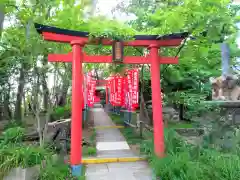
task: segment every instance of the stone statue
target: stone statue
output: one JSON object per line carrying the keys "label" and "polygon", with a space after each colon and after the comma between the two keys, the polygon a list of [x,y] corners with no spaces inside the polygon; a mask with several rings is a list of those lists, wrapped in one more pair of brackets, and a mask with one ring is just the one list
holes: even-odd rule
{"label": "stone statue", "polygon": [[222,76],[215,78],[211,77],[210,80],[210,82],[212,86],[212,100],[220,100],[235,101],[240,100],[240,76],[234,75],[225,75],[227,76]]}

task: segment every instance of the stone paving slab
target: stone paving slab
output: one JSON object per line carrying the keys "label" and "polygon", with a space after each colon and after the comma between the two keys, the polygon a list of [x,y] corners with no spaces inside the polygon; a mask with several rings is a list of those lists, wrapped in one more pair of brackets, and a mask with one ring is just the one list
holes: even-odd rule
{"label": "stone paving slab", "polygon": [[130,148],[127,142],[125,141],[121,141],[117,142],[97,142],[96,147],[98,152],[99,151],[109,151],[122,150],[126,150],[130,149]]}
{"label": "stone paving slab", "polygon": [[147,162],[143,161],[139,161],[137,162],[128,162],[124,163],[126,162],[118,163],[111,163],[107,164],[109,171],[115,171],[119,169],[119,168],[127,170],[127,169],[130,170],[137,171],[141,170],[145,170],[148,169],[148,165]]}
{"label": "stone paving slab", "polygon": [[127,150],[120,150],[110,151],[112,150],[104,151],[100,151],[97,153],[97,157],[100,158],[113,158],[120,157],[118,158],[123,157],[139,157],[137,156],[129,149]]}
{"label": "stone paving slab", "polygon": [[127,180],[151,180],[152,178],[152,172],[149,168],[146,162],[142,161],[143,162],[138,161],[140,162],[132,162],[118,163],[114,163],[87,165],[86,176],[87,176],[86,180],[94,180],[94,178],[100,180]]}
{"label": "stone paving slab", "polygon": [[[123,172],[125,173],[121,172],[117,173],[113,172],[115,173],[109,173],[101,175],[90,175],[86,177],[86,180],[137,180],[132,174],[131,172]],[[148,180],[147,178],[146,180]],[[150,178],[149,180],[151,180]]]}
{"label": "stone paving slab", "polygon": [[106,113],[103,108],[95,108],[90,110],[94,112],[94,115],[97,119],[97,121],[94,121],[94,125],[97,126],[113,126],[115,125],[112,121],[111,119]]}
{"label": "stone paving slab", "polygon": [[112,142],[121,141],[125,141],[125,139],[118,129],[113,128],[115,129],[97,129],[96,132],[96,141],[99,142]]}

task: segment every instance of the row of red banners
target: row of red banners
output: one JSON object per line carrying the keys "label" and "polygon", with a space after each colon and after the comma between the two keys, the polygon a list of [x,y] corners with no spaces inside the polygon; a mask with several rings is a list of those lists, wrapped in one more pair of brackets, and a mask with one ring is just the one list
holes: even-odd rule
{"label": "row of red banners", "polygon": [[[119,106],[124,107],[130,110],[134,110],[138,107],[139,99],[139,85],[138,87],[139,81],[139,73],[138,69],[127,70],[127,76],[123,77],[119,75],[111,76],[106,85],[106,90],[110,89],[109,90],[110,94],[110,103],[114,106]],[[95,93],[96,87],[96,80],[92,78],[92,76],[91,72],[89,72],[86,77],[86,81],[87,99],[87,103],[88,107],[93,107],[93,106],[96,101]]]}
{"label": "row of red banners", "polygon": [[138,69],[127,70],[127,76],[125,77],[119,76],[121,75],[112,76],[109,80],[107,86],[110,90],[110,103],[114,106],[121,106],[126,108],[132,110],[136,109],[138,107],[139,97],[139,86],[138,88],[139,80],[139,73]]}

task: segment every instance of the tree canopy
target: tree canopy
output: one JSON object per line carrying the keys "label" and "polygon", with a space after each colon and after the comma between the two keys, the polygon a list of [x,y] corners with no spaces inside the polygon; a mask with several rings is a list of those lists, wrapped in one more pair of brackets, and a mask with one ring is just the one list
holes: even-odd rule
{"label": "tree canopy", "polygon": [[[128,39],[135,34],[154,34],[161,35],[178,32],[190,32],[189,37],[183,43],[181,47],[175,48],[162,48],[160,53],[166,56],[179,56],[180,60],[178,65],[161,65],[161,78],[164,91],[170,93],[176,89],[186,89],[182,86],[187,86],[194,93],[203,93],[204,85],[208,85],[208,78],[211,76],[219,76],[221,73],[221,57],[220,44],[224,42],[228,44],[230,48],[231,60],[231,65],[236,65],[236,60],[240,52],[236,43],[236,39],[238,30],[236,24],[240,21],[239,12],[239,6],[231,4],[230,0],[168,0],[164,1],[146,0],[132,0],[128,3],[117,4],[112,13],[122,13],[136,16],[134,20],[119,21],[114,18],[93,14],[94,11],[91,0],[83,0],[79,1],[71,0],[66,1],[60,0],[28,0],[16,1],[4,0],[0,5],[0,24],[4,21],[5,26],[2,30],[0,46],[0,90],[1,104],[5,104],[1,108],[2,118],[7,118],[14,117],[21,120],[23,112],[26,108],[24,104],[27,98],[33,91],[32,82],[36,82],[40,88],[41,102],[47,106],[47,99],[51,90],[52,86],[49,82],[53,81],[51,74],[56,73],[58,81],[56,83],[57,90],[56,93],[62,98],[66,98],[71,85],[71,64],[58,63],[54,64],[47,63],[47,54],[52,53],[67,53],[72,49],[69,45],[43,41],[36,31],[33,24],[35,22],[73,30],[88,31],[92,37],[97,36],[116,38]],[[121,71],[123,66],[117,65],[95,64],[84,64],[84,71],[95,70],[105,77],[116,71]],[[87,53],[96,54],[111,54],[111,47],[93,46],[84,47]],[[144,49],[125,47],[125,55],[143,55]],[[148,81],[150,78],[149,68],[145,68],[144,73],[144,80]],[[151,91],[147,87],[145,91]]]}

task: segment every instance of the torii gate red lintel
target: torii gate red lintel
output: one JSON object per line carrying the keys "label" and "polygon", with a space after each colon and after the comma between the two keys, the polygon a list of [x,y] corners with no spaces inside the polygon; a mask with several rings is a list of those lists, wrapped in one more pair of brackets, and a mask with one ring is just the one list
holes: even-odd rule
{"label": "torii gate red lintel", "polygon": [[[83,51],[84,44],[94,44],[93,41],[89,42],[88,37],[88,33],[68,30],[43,25],[35,24],[37,31],[42,34],[45,40],[69,43],[72,45],[72,53],[60,55],[61,54],[49,54],[49,62],[72,62],[72,106],[71,139],[71,149],[70,160],[72,168],[72,174],[75,176],[81,176],[82,158],[82,110],[81,112],[82,104],[82,85],[83,81],[82,72],[82,63],[112,63],[112,56],[88,56]],[[154,146],[155,152],[158,157],[164,156],[164,129],[162,113],[162,105],[160,81],[160,68],[159,64],[176,64],[179,60],[175,57],[160,57],[158,51],[159,48],[163,46],[179,46],[181,42],[188,34],[186,33],[177,33],[179,34],[174,34],[162,36],[158,41],[157,36],[153,35],[148,36],[140,35],[135,36],[135,40],[124,42],[124,46],[134,46],[147,47],[151,50],[147,57],[130,56],[124,57],[123,63],[128,64],[151,64],[151,73],[152,99],[153,115],[154,137]],[[104,45],[112,45],[113,40],[105,39],[101,39],[101,43]]]}
{"label": "torii gate red lintel", "polygon": [[[90,56],[84,53],[83,54],[83,63],[113,63],[112,60],[112,56]],[[149,55],[147,57],[139,56],[130,56],[124,57],[123,64],[151,64],[151,59]],[[73,57],[72,53],[68,53],[70,54],[49,54],[48,57],[48,61],[51,62],[72,62]],[[158,57],[159,64],[178,64],[178,57]]]}

